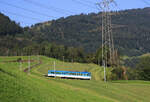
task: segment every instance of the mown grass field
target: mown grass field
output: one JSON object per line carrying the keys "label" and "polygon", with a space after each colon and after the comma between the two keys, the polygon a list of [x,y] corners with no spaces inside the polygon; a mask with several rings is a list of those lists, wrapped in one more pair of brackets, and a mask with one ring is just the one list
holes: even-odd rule
{"label": "mown grass field", "polygon": [[[28,57],[19,56],[17,57],[0,57],[0,102],[150,102],[150,82],[146,81],[109,81],[106,83],[102,81],[103,77],[103,69],[100,67],[94,64],[69,63],[60,61],[55,59],[49,58],[42,56],[40,56],[40,60],[42,61],[42,64],[32,69],[31,70],[30,75],[29,73],[25,73],[23,70],[28,67],[28,63],[26,62],[22,63],[22,69],[20,69],[20,63],[16,62],[3,62],[6,61],[15,60],[21,57],[23,59],[27,61]],[[87,71],[92,72],[92,80],[74,80],[66,79],[52,78],[46,77],[43,75],[48,73],[47,72],[48,70],[53,69],[53,64],[54,60],[56,63],[56,70]],[[31,59],[36,60],[37,60],[37,56],[32,56]],[[106,70],[108,75],[109,76],[111,69],[112,68]],[[30,64],[33,65],[38,63],[38,61],[35,61]]]}

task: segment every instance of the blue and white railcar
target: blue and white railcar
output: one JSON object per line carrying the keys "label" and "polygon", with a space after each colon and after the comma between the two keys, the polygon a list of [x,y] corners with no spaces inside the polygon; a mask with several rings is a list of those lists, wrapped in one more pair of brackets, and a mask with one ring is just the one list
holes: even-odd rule
{"label": "blue and white railcar", "polygon": [[80,72],[66,71],[59,71],[53,70],[49,70],[48,72],[48,76],[51,77],[55,77],[68,78],[82,79],[90,80],[91,78],[91,73],[89,72]]}

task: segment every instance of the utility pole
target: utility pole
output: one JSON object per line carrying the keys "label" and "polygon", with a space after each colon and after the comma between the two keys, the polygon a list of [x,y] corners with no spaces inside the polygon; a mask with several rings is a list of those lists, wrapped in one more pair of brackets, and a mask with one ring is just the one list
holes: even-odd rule
{"label": "utility pole", "polygon": [[104,79],[105,83],[107,79],[106,78],[106,70],[108,63],[111,65],[113,64],[114,56],[114,49],[113,38],[112,31],[111,12],[110,7],[113,2],[114,4],[114,0],[101,0],[101,2],[96,4],[98,5],[98,6],[102,11],[102,65],[104,68]]}
{"label": "utility pole", "polygon": [[7,53],[7,57],[9,57],[9,49],[8,47]]}
{"label": "utility pole", "polygon": [[20,62],[20,72],[22,69],[22,59],[18,62]]}
{"label": "utility pole", "polygon": [[38,63],[40,63],[40,58],[38,54],[37,57]]}
{"label": "utility pole", "polygon": [[28,56],[28,75],[30,72],[30,56]]}
{"label": "utility pole", "polygon": [[64,63],[64,55],[63,57],[63,65]]}
{"label": "utility pole", "polygon": [[55,78],[56,76],[56,67],[55,69],[56,64],[54,60],[54,68]]}

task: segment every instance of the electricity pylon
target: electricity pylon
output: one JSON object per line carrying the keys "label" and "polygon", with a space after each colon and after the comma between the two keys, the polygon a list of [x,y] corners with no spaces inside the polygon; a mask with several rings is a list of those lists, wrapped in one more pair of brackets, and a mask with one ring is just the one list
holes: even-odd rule
{"label": "electricity pylon", "polygon": [[112,27],[111,16],[111,12],[110,7],[113,3],[116,4],[114,1],[115,0],[101,0],[100,4],[99,2],[98,5],[99,7],[102,11],[102,65],[104,68],[104,80],[106,83],[106,69],[109,62],[110,65],[114,64],[114,44],[112,32]]}

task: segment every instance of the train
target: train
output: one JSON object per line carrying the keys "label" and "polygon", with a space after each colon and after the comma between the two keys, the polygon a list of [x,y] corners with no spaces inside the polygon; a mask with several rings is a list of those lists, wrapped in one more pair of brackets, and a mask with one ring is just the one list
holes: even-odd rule
{"label": "train", "polygon": [[80,79],[91,80],[91,73],[89,72],[81,72],[67,71],[62,71],[52,70],[48,70],[48,77],[56,77],[65,78],[76,79]]}

